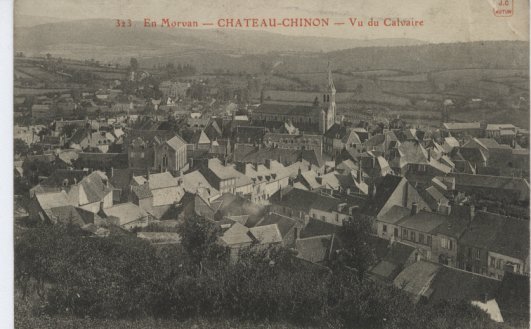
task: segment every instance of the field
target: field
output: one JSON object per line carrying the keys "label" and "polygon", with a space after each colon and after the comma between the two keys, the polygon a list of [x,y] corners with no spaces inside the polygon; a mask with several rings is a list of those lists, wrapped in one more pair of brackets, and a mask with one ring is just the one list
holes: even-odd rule
{"label": "field", "polygon": [[[426,121],[439,126],[441,103],[446,99],[451,99],[461,106],[451,114],[451,120],[466,121],[509,122],[526,128],[530,123],[524,108],[529,100],[528,72],[524,69],[480,69],[474,68],[431,71],[413,74],[409,72],[390,70],[359,71],[350,73],[333,73],[334,82],[337,90],[336,99],[338,111],[348,115],[348,111],[355,111],[357,103],[386,105],[387,110],[382,113],[382,108],[374,107],[374,114],[395,117],[399,115],[415,122]],[[284,102],[311,102],[327,85],[327,72],[311,72],[307,73],[287,73],[282,76],[301,83],[297,86],[288,88],[283,83],[271,84],[271,89],[266,90],[265,94],[267,101]],[[481,100],[478,106],[473,107],[466,104],[472,100]],[[513,106],[522,98],[525,99],[519,110]]]}

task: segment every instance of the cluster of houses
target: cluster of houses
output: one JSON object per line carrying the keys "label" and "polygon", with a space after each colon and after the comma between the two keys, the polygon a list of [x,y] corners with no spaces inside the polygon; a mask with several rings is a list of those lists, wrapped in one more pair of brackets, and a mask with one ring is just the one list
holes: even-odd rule
{"label": "cluster of houses", "polygon": [[[509,124],[445,123],[439,128],[425,129],[408,127],[400,118],[384,124],[365,123],[352,124],[342,121],[336,113],[335,89],[330,71],[326,91],[309,105],[283,105],[264,103],[250,108],[245,115],[236,113],[217,115],[191,111],[181,117],[152,115],[120,115],[98,120],[55,120],[48,126],[15,127],[15,136],[28,144],[42,146],[43,154],[31,154],[15,161],[16,178],[31,182],[25,218],[53,223],[74,223],[96,235],[107,236],[115,229],[138,232],[138,237],[157,243],[179,243],[178,233],[143,231],[152,224],[177,224],[196,214],[210,220],[221,228],[219,243],[229,248],[231,261],[236,261],[243,248],[279,246],[294,249],[297,258],[324,267],[343,245],[337,234],[346,220],[367,219],[373,224],[371,240],[378,260],[368,272],[372,279],[404,289],[416,300],[431,301],[458,296],[490,310],[493,299],[499,309],[489,313],[494,320],[502,320],[511,300],[509,290],[517,288],[511,283],[529,275],[529,165],[528,132]],[[169,82],[160,86],[166,100],[161,104],[178,112],[173,100],[182,97],[190,85]],[[52,170],[45,175],[35,163],[47,163]],[[95,96],[105,102],[105,93],[99,92]]]}

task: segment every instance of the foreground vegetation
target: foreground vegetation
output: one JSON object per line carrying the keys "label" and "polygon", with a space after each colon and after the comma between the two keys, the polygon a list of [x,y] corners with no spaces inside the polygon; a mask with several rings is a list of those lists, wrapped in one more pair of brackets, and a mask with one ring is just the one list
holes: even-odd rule
{"label": "foreground vegetation", "polygon": [[156,247],[129,235],[117,235],[106,238],[91,238],[75,227],[43,226],[17,231],[15,242],[16,325],[20,328],[89,328],[142,328],[229,327],[248,328],[253,327],[280,328],[296,326],[342,328],[496,328],[485,313],[465,302],[457,301],[442,302],[435,305],[414,305],[400,290],[368,281],[337,264],[331,270],[298,261],[289,250],[279,248],[263,250],[250,249],[242,253],[239,261],[235,264],[226,263],[226,250],[213,243],[219,234],[218,228],[201,218],[194,218],[181,228],[182,246]]}

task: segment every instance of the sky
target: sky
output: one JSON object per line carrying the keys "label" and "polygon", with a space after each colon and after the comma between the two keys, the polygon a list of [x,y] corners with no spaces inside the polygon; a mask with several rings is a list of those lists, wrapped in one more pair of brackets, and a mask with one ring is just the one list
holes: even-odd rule
{"label": "sky", "polygon": [[[529,40],[529,0],[403,0],[399,1],[377,0],[223,0],[216,1],[192,0],[66,0],[43,1],[33,0],[15,0],[15,22],[30,25],[31,21],[21,22],[29,16],[37,16],[64,20],[98,18],[121,18],[141,21],[146,17],[156,20],[167,18],[178,20],[195,20],[201,22],[216,21],[220,18],[321,17],[330,18],[331,22],[344,21],[346,25],[315,28],[290,28],[268,29],[272,32],[293,35],[337,37],[359,39],[392,38],[412,38],[436,43],[443,42],[494,40]],[[350,16],[367,21],[370,17],[381,19],[386,17],[408,19],[412,18],[424,21],[424,27],[405,27],[393,28],[380,26],[376,28],[352,28],[348,20]],[[513,15],[509,17],[496,17],[492,11],[500,1],[513,2]]]}

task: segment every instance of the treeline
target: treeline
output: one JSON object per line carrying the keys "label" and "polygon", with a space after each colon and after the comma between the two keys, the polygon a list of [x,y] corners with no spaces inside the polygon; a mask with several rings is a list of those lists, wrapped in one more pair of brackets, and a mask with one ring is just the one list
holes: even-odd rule
{"label": "treeline", "polygon": [[34,309],[49,316],[62,315],[109,319],[124,318],[129,319],[151,317],[183,320],[193,318],[234,319],[249,321],[283,321],[304,326],[362,328],[487,328],[494,327],[485,313],[465,302],[444,302],[433,306],[413,305],[401,291],[391,286],[385,286],[366,280],[362,281],[349,270],[339,267],[332,270],[304,262],[294,257],[292,251],[280,248],[260,250],[253,248],[243,251],[236,265],[226,262],[227,250],[214,243],[221,232],[216,226],[200,218],[193,218],[178,229],[183,239],[180,246],[157,247],[130,235],[116,235],[105,238],[94,238],[71,226],[43,226],[25,229],[17,233],[15,239],[15,285],[23,299],[39,296]]}

